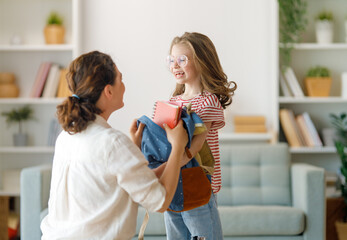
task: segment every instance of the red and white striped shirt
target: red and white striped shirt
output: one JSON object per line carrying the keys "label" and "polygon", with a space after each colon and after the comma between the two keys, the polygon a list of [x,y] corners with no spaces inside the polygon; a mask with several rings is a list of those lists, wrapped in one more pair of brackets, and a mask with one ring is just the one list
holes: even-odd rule
{"label": "red and white striped shirt", "polygon": [[206,140],[210,148],[214,158],[215,162],[215,169],[214,173],[212,177],[212,188],[214,193],[217,193],[221,188],[221,177],[220,156],[219,145],[218,130],[225,126],[224,116],[224,112],[222,107],[216,95],[206,91],[191,99],[187,100],[181,98],[181,95],[172,97],[169,101],[182,102],[184,106],[191,102],[192,106],[191,109],[201,118],[204,123],[211,122],[211,126],[210,130],[207,135]]}

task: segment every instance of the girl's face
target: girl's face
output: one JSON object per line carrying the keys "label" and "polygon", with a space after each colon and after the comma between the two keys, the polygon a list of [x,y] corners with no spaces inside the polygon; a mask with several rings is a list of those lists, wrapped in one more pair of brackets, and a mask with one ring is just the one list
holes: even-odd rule
{"label": "girl's face", "polygon": [[[193,52],[191,50],[187,45],[183,44],[177,44],[172,47],[171,53],[170,70],[171,72],[174,76],[178,84],[196,84],[200,83],[200,73],[197,68],[195,64],[193,56]],[[188,59],[188,61],[186,61],[186,66],[185,64],[184,57],[185,55]]]}

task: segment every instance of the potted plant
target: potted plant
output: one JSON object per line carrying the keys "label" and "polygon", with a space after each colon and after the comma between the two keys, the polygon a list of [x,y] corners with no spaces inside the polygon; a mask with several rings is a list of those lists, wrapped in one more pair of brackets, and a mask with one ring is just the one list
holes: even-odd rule
{"label": "potted plant", "polygon": [[307,4],[305,0],[278,0],[279,6],[279,36],[281,45],[280,46],[280,60],[283,72],[290,65],[291,59],[291,52],[294,46],[294,44],[299,42],[302,32],[305,30],[307,23],[306,13],[307,9]]}
{"label": "potted plant", "polygon": [[19,129],[18,128],[19,132],[14,134],[14,146],[26,146],[27,144],[27,138],[28,138],[27,134],[23,133],[22,126],[23,122],[29,120],[33,118],[33,110],[29,106],[25,106],[23,107],[18,109],[14,109],[8,112],[3,112],[2,115],[6,117],[6,122],[9,124],[18,123]]}
{"label": "potted plant", "polygon": [[340,240],[347,239],[347,181],[347,125],[347,113],[341,113],[340,115],[334,114],[330,114],[332,124],[335,129],[337,134],[337,138],[335,141],[335,146],[341,162],[340,170],[341,174],[341,193],[345,203],[345,207],[344,216],[341,220],[335,223],[338,236]]}
{"label": "potted plant", "polygon": [[333,20],[333,15],[331,12],[325,11],[323,11],[319,13],[316,19],[316,26],[315,24],[316,30],[316,37],[317,43],[322,44],[328,44],[333,42],[333,25],[334,27]]}
{"label": "potted plant", "polygon": [[306,75],[305,81],[305,85],[307,93],[307,96],[314,97],[325,97],[329,96],[332,80],[331,78],[329,69],[325,67],[321,66],[316,66],[309,69]]}
{"label": "potted plant", "polygon": [[65,29],[63,25],[63,18],[58,14],[55,12],[51,12],[47,19],[47,23],[44,29],[45,40],[47,44],[60,44],[64,43]]}

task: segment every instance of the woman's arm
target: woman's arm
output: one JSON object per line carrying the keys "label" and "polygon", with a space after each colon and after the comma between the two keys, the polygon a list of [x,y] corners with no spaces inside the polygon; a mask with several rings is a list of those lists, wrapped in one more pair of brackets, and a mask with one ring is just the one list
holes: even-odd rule
{"label": "woman's arm", "polygon": [[172,149],[168,160],[165,167],[163,165],[163,171],[160,178],[159,177],[159,182],[165,187],[166,191],[166,195],[165,200],[162,207],[157,212],[162,212],[166,211],[169,206],[171,202],[177,187],[180,170],[180,164],[184,150],[188,140],[188,136],[186,131],[183,126],[183,122],[182,119],[174,129],[170,129],[167,125],[164,126],[167,134],[168,140],[172,144]]}

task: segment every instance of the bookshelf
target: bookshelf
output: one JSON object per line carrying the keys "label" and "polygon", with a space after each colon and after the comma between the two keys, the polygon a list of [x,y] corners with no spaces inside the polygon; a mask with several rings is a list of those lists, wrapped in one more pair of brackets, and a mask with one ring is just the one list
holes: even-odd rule
{"label": "bookshelf", "polygon": [[[0,194],[2,196],[20,197],[20,193],[19,178],[21,169],[27,167],[52,162],[54,151],[54,147],[48,145],[48,139],[50,123],[55,116],[56,106],[64,100],[61,98],[30,98],[30,93],[36,77],[37,72],[41,63],[46,61],[56,63],[65,68],[74,58],[80,54],[80,0],[53,0],[49,1],[41,0],[19,0],[15,1],[7,0],[0,0],[0,33],[0,72],[11,72],[15,74],[16,78],[16,83],[20,90],[20,94],[18,98],[0,98],[0,112],[8,111],[14,108],[18,108],[26,105],[30,105],[34,112],[34,120],[30,120],[24,123],[24,130],[29,136],[28,146],[22,147],[13,146],[12,136],[17,130],[16,126],[7,126],[4,116],[0,116]],[[64,18],[65,36],[65,43],[49,45],[45,44],[43,29],[46,23],[46,18],[52,10],[58,12]],[[21,44],[11,44],[11,40],[15,35],[21,39]]]}
{"label": "bookshelf", "polygon": [[[347,72],[347,45],[345,37],[346,35],[344,24],[347,6],[347,1],[333,0],[329,1],[319,0],[307,0],[307,14],[308,24],[306,29],[302,36],[302,42],[297,44],[293,45],[292,58],[291,66],[294,71],[300,85],[305,93],[304,80],[305,76],[309,68],[317,65],[324,66],[330,69],[332,78],[332,85],[329,97],[292,97],[278,96],[278,103],[279,109],[286,108],[293,110],[294,114],[300,114],[304,112],[308,112],[318,131],[322,140],[322,129],[327,128],[332,128],[329,116],[330,113],[337,113],[346,112],[347,99],[341,97],[341,76],[343,72]],[[328,170],[335,172],[339,169],[340,161],[336,153],[335,146],[323,146],[321,147],[292,147],[290,150],[292,156],[293,162],[305,162],[323,167]],[[316,44],[315,37],[314,18],[321,10],[326,10],[331,11],[334,15],[334,39],[332,44]],[[284,47],[280,42],[279,47]],[[280,137],[280,142],[284,139]]]}

